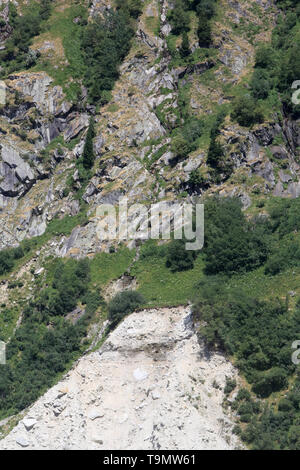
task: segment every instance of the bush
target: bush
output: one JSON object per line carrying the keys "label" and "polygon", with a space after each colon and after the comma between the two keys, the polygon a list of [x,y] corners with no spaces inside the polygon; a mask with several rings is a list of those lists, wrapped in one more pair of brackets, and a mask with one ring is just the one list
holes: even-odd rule
{"label": "bush", "polygon": [[175,4],[173,9],[168,12],[168,19],[172,27],[172,32],[176,35],[189,30],[189,26],[190,20],[188,11],[186,10],[184,5],[183,0],[175,0]]}
{"label": "bush", "polygon": [[[106,11],[103,18],[99,16],[92,22],[88,24],[82,36],[82,49],[84,62],[86,67],[85,84],[89,91],[90,102],[104,104],[108,101],[115,82],[119,75],[118,67],[130,49],[131,40],[134,34],[134,30],[130,16],[130,10],[127,3],[122,3],[117,11],[112,10]],[[134,14],[136,16],[136,9]]]}
{"label": "bush", "polygon": [[275,63],[274,56],[275,52],[271,46],[267,45],[260,45],[256,51],[255,60],[255,67],[266,68],[266,69],[273,68],[274,66],[274,61]]}
{"label": "bush", "polygon": [[201,186],[205,185],[206,184],[206,180],[202,174],[200,173],[199,169],[195,169],[197,170],[192,170],[189,176],[188,185],[194,190]]}
{"label": "bush", "polygon": [[214,139],[213,139],[210,144],[208,152],[207,160],[207,164],[213,168],[219,167],[224,158],[224,151],[222,146],[219,142]]}
{"label": "bush", "polygon": [[262,398],[268,397],[273,392],[279,391],[287,387],[288,383],[287,378],[287,372],[283,369],[277,367],[266,373],[264,377],[259,381],[253,385],[253,390],[256,394]]}
{"label": "bush", "polygon": [[199,2],[195,2],[199,4],[196,7],[196,11],[198,16],[206,17],[207,19],[211,19],[215,14],[215,0],[202,0]]}
{"label": "bush", "polygon": [[208,151],[207,159],[207,163],[214,171],[211,173],[216,182],[219,180],[221,173],[225,177],[231,176],[232,168],[232,161],[226,158],[226,154],[219,140],[218,140],[225,117],[225,111],[219,112],[211,129],[210,136],[210,145]]}
{"label": "bush", "polygon": [[93,138],[95,137],[94,122],[92,117],[90,121],[88,130],[83,151],[82,160],[83,158],[83,165],[85,169],[89,169],[92,168],[95,160],[95,156],[93,146]]}
{"label": "bush", "polygon": [[111,323],[110,328],[114,327],[127,315],[131,313],[139,306],[145,301],[143,297],[139,292],[128,290],[123,292],[119,293],[109,302],[108,309],[108,318]]}
{"label": "bush", "polygon": [[233,105],[233,111],[231,114],[232,118],[236,120],[241,126],[250,127],[257,123],[262,123],[264,119],[263,113],[257,103],[254,99],[247,95],[236,99]]}
{"label": "bush", "polygon": [[206,17],[202,16],[200,16],[198,21],[198,25],[197,32],[199,44],[200,47],[208,48],[211,44],[212,40],[212,35],[210,22],[208,21]]}
{"label": "bush", "polygon": [[182,133],[187,142],[189,143],[193,151],[197,147],[194,145],[196,140],[201,137],[202,133],[203,133],[204,125],[203,121],[197,118],[193,117],[188,117],[185,121],[184,125],[183,126]]}
{"label": "bush", "polygon": [[0,275],[2,275],[12,270],[12,269],[14,265],[13,259],[9,250],[4,250],[0,252]]}
{"label": "bush", "polygon": [[136,19],[142,12],[143,8],[143,4],[142,0],[117,0],[116,5],[117,3],[117,8],[120,9],[127,10],[130,16],[131,16]]}
{"label": "bush", "polygon": [[161,245],[157,245],[155,241],[151,240],[148,241],[148,242],[143,245],[142,246],[140,252],[140,258],[142,259],[149,258],[162,257],[166,256],[167,251],[167,247],[165,244]]}
{"label": "bush", "polygon": [[190,55],[191,52],[190,49],[188,36],[186,31],[185,30],[182,34],[182,42],[180,48],[180,54],[182,58],[185,58]]}
{"label": "bush", "polygon": [[265,99],[267,98],[272,87],[271,77],[270,76],[266,70],[258,68],[254,72],[251,79],[250,84],[252,95],[255,99]]}
{"label": "bush", "polygon": [[169,243],[167,247],[167,254],[166,265],[172,272],[183,271],[191,269],[194,267],[194,261],[197,255],[196,251],[190,250],[186,250],[185,246],[185,242],[182,240],[174,240]]}
{"label": "bush", "polygon": [[186,158],[190,152],[190,148],[188,143],[186,139],[184,138],[182,134],[178,134],[172,139],[171,148],[172,153],[178,158]]}
{"label": "bush", "polygon": [[241,400],[249,401],[251,399],[251,395],[249,391],[247,389],[243,388],[239,389],[236,399],[236,401],[243,401]]}
{"label": "bush", "polygon": [[226,378],[226,384],[224,388],[224,391],[225,395],[229,395],[236,387],[237,384],[235,379],[231,379],[227,377]]}
{"label": "bush", "polygon": [[261,265],[266,261],[269,249],[267,243],[267,236],[265,225],[256,223],[248,223],[241,209],[241,202],[237,199],[231,198],[215,199],[211,198],[205,202],[205,241],[204,252],[206,261],[205,272],[210,275],[221,273],[232,274],[238,272],[251,270]]}

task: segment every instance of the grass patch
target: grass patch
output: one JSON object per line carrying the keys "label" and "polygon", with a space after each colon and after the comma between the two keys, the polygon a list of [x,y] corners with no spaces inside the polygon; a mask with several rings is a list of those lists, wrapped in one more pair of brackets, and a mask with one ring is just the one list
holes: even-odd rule
{"label": "grass patch", "polygon": [[135,250],[130,250],[126,247],[122,247],[114,253],[98,253],[91,261],[91,282],[99,286],[103,286],[112,280],[119,278],[129,267],[133,260],[135,256]]}
{"label": "grass patch", "polygon": [[[44,71],[50,75],[54,80],[54,85],[60,85],[64,90],[68,99],[72,101],[76,100],[81,90],[80,86],[81,78],[84,75],[85,67],[81,51],[81,44],[80,37],[82,28],[81,23],[87,19],[87,10],[82,4],[77,4],[65,9],[62,11],[55,10],[48,21],[47,26],[47,38],[61,39],[65,56],[57,63],[57,57],[54,56],[55,60],[45,58],[45,60],[36,65],[33,70],[38,71]],[[74,22],[74,18],[80,18],[80,22]]]}
{"label": "grass patch", "polygon": [[193,269],[186,271],[172,273],[166,266],[166,258],[156,257],[149,257],[138,260],[131,270],[131,274],[137,278],[138,286],[138,290],[146,300],[148,307],[154,307],[173,306],[186,304],[194,297],[195,285],[203,276],[203,271],[204,263],[200,256],[196,260]]}

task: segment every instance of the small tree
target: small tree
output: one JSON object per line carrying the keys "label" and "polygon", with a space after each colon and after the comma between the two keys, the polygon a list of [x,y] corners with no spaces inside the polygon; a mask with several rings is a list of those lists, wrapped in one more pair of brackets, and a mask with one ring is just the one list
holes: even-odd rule
{"label": "small tree", "polygon": [[212,42],[212,38],[211,27],[209,20],[204,16],[200,16],[199,19],[197,32],[199,41],[199,46],[202,47],[208,48]]}
{"label": "small tree", "polygon": [[195,189],[202,185],[205,185],[206,181],[204,176],[200,173],[199,168],[196,169],[191,171],[188,182],[189,186],[193,189]]}
{"label": "small tree", "polygon": [[183,32],[183,31],[187,31],[189,30],[189,26],[190,20],[188,11],[185,10],[182,0],[176,0],[174,7],[168,14],[168,18],[172,26],[172,32],[175,34],[179,34]]}
{"label": "small tree", "polygon": [[223,160],[224,156],[224,152],[221,144],[214,138],[212,140],[208,151],[207,164],[214,168],[218,167],[218,164]]}
{"label": "small tree", "polygon": [[185,242],[182,240],[174,240],[169,243],[167,250],[167,254],[166,265],[172,272],[183,271],[191,269],[194,267],[194,261],[197,255],[196,251],[186,250],[185,246]]}
{"label": "small tree", "polygon": [[191,51],[190,51],[188,35],[186,31],[185,30],[182,34],[182,41],[180,49],[180,54],[182,58],[184,58],[190,55]]}
{"label": "small tree", "polygon": [[258,68],[254,72],[252,76],[250,84],[251,88],[252,96],[256,99],[266,99],[268,96],[271,89],[271,78],[267,71],[263,69]]}
{"label": "small tree", "polygon": [[117,294],[110,302],[108,306],[108,317],[111,323],[111,327],[115,327],[125,316],[131,313],[140,305],[144,302],[144,300],[141,294],[135,291],[129,290]]}
{"label": "small tree", "polygon": [[231,115],[233,119],[235,119],[241,126],[250,127],[256,123],[262,123],[264,118],[261,110],[254,99],[249,96],[245,96],[238,98],[235,102],[233,106],[233,111]]}
{"label": "small tree", "polygon": [[94,164],[95,158],[93,146],[93,138],[95,137],[94,122],[93,118],[91,118],[90,121],[88,130],[87,134],[83,151],[83,164],[84,168],[88,169],[92,168],[93,164]]}
{"label": "small tree", "polygon": [[182,158],[186,158],[190,150],[189,145],[185,138],[184,138],[182,134],[178,134],[172,139],[171,148],[172,153],[174,153],[176,157]]}
{"label": "small tree", "polygon": [[140,0],[128,0],[128,4],[129,10],[130,15],[134,18],[138,18],[141,14],[143,10],[143,2]]}

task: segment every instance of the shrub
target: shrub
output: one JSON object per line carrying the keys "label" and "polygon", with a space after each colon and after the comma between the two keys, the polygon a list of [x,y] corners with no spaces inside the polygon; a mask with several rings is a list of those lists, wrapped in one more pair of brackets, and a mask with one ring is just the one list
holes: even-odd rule
{"label": "shrub", "polygon": [[210,144],[208,152],[207,160],[207,164],[213,168],[214,168],[218,167],[221,162],[223,161],[224,155],[224,151],[222,146],[219,142],[214,139],[213,139]]}
{"label": "shrub", "polygon": [[205,270],[207,274],[216,274],[221,273],[232,274],[236,272],[251,270],[261,265],[266,261],[268,253],[267,238],[264,225],[248,223],[241,209],[241,203],[238,199],[230,198],[224,198],[222,199],[209,199],[205,204],[205,244],[204,251],[206,262]]}
{"label": "shrub", "polygon": [[202,133],[203,133],[204,125],[203,121],[195,117],[188,117],[185,121],[182,131],[183,136],[190,145],[193,150],[197,148],[193,145],[198,138],[201,137]]}
{"label": "shrub", "polygon": [[228,395],[235,389],[237,384],[235,379],[233,379],[226,377],[226,384],[224,388],[224,391],[225,395]]}
{"label": "shrub", "polygon": [[109,302],[108,309],[108,318],[111,323],[111,328],[116,326],[125,316],[132,312],[140,305],[144,302],[144,299],[140,293],[130,290],[128,290],[123,292],[119,293]]}
{"label": "shrub", "polygon": [[198,4],[196,8],[197,15],[200,17],[200,16],[205,17],[208,19],[210,19],[214,16],[215,12],[215,0],[202,0],[199,2],[195,2],[198,3]]}
{"label": "shrub", "polygon": [[171,150],[174,155],[179,158],[185,158],[188,156],[190,149],[189,145],[185,138],[184,138],[182,134],[177,134],[172,140],[171,146]]}
{"label": "shrub", "polygon": [[182,240],[173,240],[168,244],[167,249],[167,253],[166,266],[173,272],[179,271],[183,271],[191,269],[194,267],[194,261],[197,255],[196,251],[190,250],[186,250],[185,246],[185,242]]}
{"label": "shrub", "polygon": [[192,189],[196,189],[201,186],[204,185],[205,185],[206,181],[205,177],[200,173],[199,169],[195,169],[197,170],[192,170],[189,176],[188,184]]}
{"label": "shrub", "polygon": [[254,72],[251,79],[250,84],[252,95],[255,99],[265,99],[267,98],[272,87],[271,77],[270,76],[266,70],[258,68]]}
{"label": "shrub", "polygon": [[236,99],[233,105],[233,110],[231,114],[232,118],[236,120],[241,126],[250,127],[257,123],[262,123],[264,119],[263,113],[257,103],[254,99],[247,95]]}
{"label": "shrub", "polygon": [[279,391],[287,387],[288,383],[287,378],[287,373],[284,369],[276,367],[267,372],[263,378],[253,385],[253,390],[256,394],[262,398],[268,397],[272,392]]}
{"label": "shrub", "polygon": [[182,58],[185,58],[190,55],[191,52],[190,49],[188,36],[186,31],[185,30],[182,34],[182,42],[180,48],[180,54]]}
{"label": "shrub", "polygon": [[165,244],[161,245],[157,245],[155,241],[151,240],[150,240],[141,247],[140,256],[141,259],[148,258],[162,257],[166,256],[167,251],[167,247]]}
{"label": "shrub", "polygon": [[212,41],[212,36],[211,27],[210,23],[206,17],[202,16],[200,16],[198,21],[197,36],[198,34],[199,46],[201,47],[208,48],[210,45]]}
{"label": "shrub", "polygon": [[173,9],[168,12],[168,20],[170,21],[172,28],[172,32],[175,34],[179,34],[185,31],[189,31],[189,26],[190,20],[188,11],[184,8],[183,0],[175,0],[175,4]]}
{"label": "shrub", "polygon": [[264,68],[268,69],[273,67],[274,65],[274,56],[275,52],[271,46],[267,45],[260,45],[256,51],[255,58],[255,66],[257,67]]}
{"label": "shrub", "polygon": [[105,12],[103,18],[99,16],[92,22],[87,25],[82,36],[82,48],[83,58],[86,68],[86,74],[84,80],[89,92],[89,98],[91,102],[104,104],[108,101],[115,82],[119,75],[118,67],[130,49],[130,43],[134,33],[134,29],[129,15],[128,4],[122,3],[117,11],[111,10]]}
{"label": "shrub", "polygon": [[95,156],[93,146],[93,138],[95,137],[94,122],[92,118],[91,117],[87,134],[83,151],[82,160],[83,158],[83,165],[85,169],[91,169],[93,165],[95,160]]}

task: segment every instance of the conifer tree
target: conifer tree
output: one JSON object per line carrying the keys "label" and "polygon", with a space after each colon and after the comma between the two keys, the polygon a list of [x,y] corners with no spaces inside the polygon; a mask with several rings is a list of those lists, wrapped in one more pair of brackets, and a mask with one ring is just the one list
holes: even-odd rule
{"label": "conifer tree", "polygon": [[208,48],[210,45],[212,40],[211,33],[211,26],[209,20],[205,17],[200,15],[199,19],[197,32],[199,41],[199,46],[202,47]]}
{"label": "conifer tree", "polygon": [[95,137],[94,122],[93,118],[91,118],[89,124],[89,126],[85,142],[83,153],[83,164],[84,168],[88,169],[92,168],[93,164],[94,164],[95,158],[93,146],[93,138]]}
{"label": "conifer tree", "polygon": [[182,34],[182,41],[180,49],[180,54],[182,58],[184,58],[191,54],[190,53],[189,41],[188,36],[186,31],[185,30]]}

